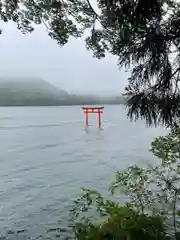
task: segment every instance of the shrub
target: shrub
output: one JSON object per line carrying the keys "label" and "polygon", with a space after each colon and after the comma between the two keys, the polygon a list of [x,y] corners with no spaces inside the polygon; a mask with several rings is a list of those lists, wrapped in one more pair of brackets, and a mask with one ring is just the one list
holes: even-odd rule
{"label": "shrub", "polygon": [[[154,167],[150,166],[143,168],[136,165],[128,167],[125,171],[117,171],[115,180],[111,185],[109,190],[112,195],[112,199],[106,199],[98,192],[94,190],[84,189],[81,197],[74,201],[74,205],[70,212],[72,220],[74,221],[74,233],[77,240],[84,239],[92,240],[121,239],[131,240],[150,239],[180,239],[179,234],[179,218],[180,212],[178,208],[180,204],[180,165],[179,161],[180,157],[180,130],[177,126],[176,129],[172,131],[166,136],[154,139],[151,145],[151,152],[160,160],[158,165]],[[119,204],[115,200],[116,194],[128,196],[126,202]]]}

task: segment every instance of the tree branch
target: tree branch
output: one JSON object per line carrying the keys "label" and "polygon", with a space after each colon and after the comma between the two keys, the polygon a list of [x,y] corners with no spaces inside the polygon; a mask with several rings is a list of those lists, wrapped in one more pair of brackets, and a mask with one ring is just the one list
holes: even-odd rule
{"label": "tree branch", "polygon": [[96,12],[92,6],[89,0],[86,0],[88,4],[95,16],[99,23],[107,30],[108,30],[107,26],[105,26],[102,22],[100,17]]}
{"label": "tree branch", "polygon": [[[36,4],[34,0],[31,0],[31,1],[34,6],[40,10],[42,10],[42,8],[38,5]],[[41,16],[41,20],[44,25],[45,26],[47,30],[51,30],[50,29],[42,17]]]}
{"label": "tree branch", "polygon": [[176,189],[174,194],[173,207],[173,223],[174,229],[175,239],[177,239],[177,230],[176,215],[176,211],[177,197],[178,190]]}
{"label": "tree branch", "polygon": [[175,72],[174,72],[171,77],[172,79],[174,75],[175,77],[175,75],[179,70],[180,72],[180,67],[178,68],[177,68]]}

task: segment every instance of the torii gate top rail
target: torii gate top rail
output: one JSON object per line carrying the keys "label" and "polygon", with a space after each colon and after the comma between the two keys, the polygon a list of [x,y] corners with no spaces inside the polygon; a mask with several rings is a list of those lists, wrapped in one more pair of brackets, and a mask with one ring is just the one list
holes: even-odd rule
{"label": "torii gate top rail", "polygon": [[82,107],[83,110],[86,115],[86,124],[88,127],[88,115],[89,113],[93,113],[98,114],[98,119],[99,127],[101,127],[101,115],[103,112],[104,107]]}

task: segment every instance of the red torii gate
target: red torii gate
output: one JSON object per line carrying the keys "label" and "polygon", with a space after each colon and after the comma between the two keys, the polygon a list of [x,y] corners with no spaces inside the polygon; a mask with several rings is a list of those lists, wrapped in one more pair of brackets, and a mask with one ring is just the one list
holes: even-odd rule
{"label": "red torii gate", "polygon": [[86,118],[86,124],[88,127],[88,116],[89,112],[91,115],[91,113],[94,114],[98,114],[98,122],[100,129],[101,127],[101,115],[103,112],[104,107],[84,107],[82,108],[85,114]]}

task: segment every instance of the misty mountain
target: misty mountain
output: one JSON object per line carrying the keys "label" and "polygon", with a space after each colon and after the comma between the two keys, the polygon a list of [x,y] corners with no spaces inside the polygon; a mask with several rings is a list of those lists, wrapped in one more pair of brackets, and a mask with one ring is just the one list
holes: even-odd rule
{"label": "misty mountain", "polygon": [[69,97],[68,93],[57,88],[45,81],[41,79],[37,78],[1,78],[0,81],[0,104],[1,106],[34,105],[58,105],[62,103],[60,102],[67,101]]}
{"label": "misty mountain", "polygon": [[93,96],[86,96],[88,95],[81,96],[69,94],[65,91],[62,90],[39,78],[0,78],[0,106],[36,106],[71,105],[77,105],[100,104],[112,104],[125,103],[124,98],[122,97],[114,97],[110,98]]}

